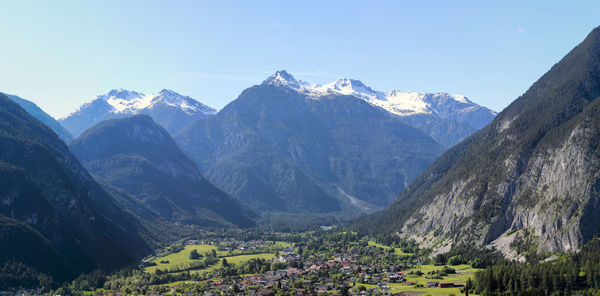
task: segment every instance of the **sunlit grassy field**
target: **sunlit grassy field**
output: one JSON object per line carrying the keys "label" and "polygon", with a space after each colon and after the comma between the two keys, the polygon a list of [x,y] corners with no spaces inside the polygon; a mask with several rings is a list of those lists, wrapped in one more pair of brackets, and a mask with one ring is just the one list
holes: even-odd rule
{"label": "sunlit grassy field", "polygon": [[[391,247],[376,243],[376,242],[369,240],[368,243],[371,246],[379,247],[385,249],[390,249]],[[396,248],[395,247],[394,252],[397,255],[411,255],[411,253],[406,253],[401,250],[402,249]]]}
{"label": "sunlit grassy field", "polygon": [[[254,258],[261,259],[271,260],[275,255],[274,253],[260,253],[258,254],[239,255],[224,257],[230,265],[231,264],[239,264],[239,263],[247,261]],[[190,272],[193,274],[194,273],[198,273],[209,272],[213,270],[222,266],[222,261],[219,262],[206,268]]]}
{"label": "sunlit grassy field", "polygon": [[[403,284],[391,283],[392,284],[387,284],[390,288],[390,292],[397,293],[407,291],[420,292],[424,293],[423,296],[430,295],[449,295],[453,294],[459,296],[457,295],[461,295],[459,288],[417,288],[413,286],[408,286]],[[373,288],[377,287],[376,285],[366,284],[358,284],[357,282],[357,286],[363,285],[367,288]]]}
{"label": "sunlit grassy field", "polygon": [[[149,273],[154,273],[156,269],[169,269],[186,263],[190,263],[194,261],[194,260],[189,259],[190,252],[194,249],[196,249],[200,255],[205,255],[203,254],[212,250],[217,250],[217,247],[212,245],[187,245],[182,251],[164,256],[157,257],[151,261],[157,264],[156,266],[150,266],[145,268],[145,271]],[[160,263],[160,261],[167,261],[170,263]],[[216,253],[219,255],[219,252]]]}
{"label": "sunlit grassy field", "polygon": [[[405,278],[409,281],[415,282],[419,285],[426,286],[428,282],[451,282],[464,284],[469,277],[473,277],[475,272],[479,270],[471,267],[470,265],[462,264],[464,265],[449,266],[457,271],[457,273],[444,276],[443,279],[429,279],[425,278],[428,272],[436,270],[441,270],[444,266],[425,265],[412,268],[406,272],[419,270],[425,274],[421,276],[407,274]],[[407,285],[399,283],[386,284],[390,287],[391,292],[396,293],[406,291],[423,292],[423,296],[430,295],[461,295],[460,288],[428,288],[416,287],[416,285]],[[376,285],[356,283],[357,286],[363,285],[367,288],[375,288]]]}
{"label": "sunlit grassy field", "polygon": [[419,270],[425,274],[421,276],[415,275],[411,275],[407,274],[406,277],[408,281],[418,282],[417,284],[425,285],[429,282],[435,281],[442,282],[466,283],[467,279],[474,276],[474,272],[478,271],[478,269],[473,268],[469,265],[463,264],[464,265],[448,266],[456,270],[456,274],[450,274],[442,278],[444,279],[429,279],[425,278],[428,272],[436,270],[441,270],[444,266],[425,265],[418,267],[411,268],[409,271],[415,271]]}
{"label": "sunlit grassy field", "polygon": [[[219,258],[226,258],[229,263],[237,264],[254,258],[258,258],[270,260],[275,256],[275,253],[269,252],[254,254],[247,254],[241,255],[241,250],[234,250],[233,252],[223,251],[217,251],[217,247],[213,245],[187,245],[183,250],[179,252],[157,257],[150,261],[158,264],[154,266],[145,267],[144,272],[153,273],[158,269],[168,270],[172,268],[179,267],[192,263],[197,260],[189,259],[190,252],[194,249],[196,249],[198,253],[204,256],[205,253],[215,250]],[[221,259],[220,261],[206,268],[194,271],[192,273],[201,273],[210,271],[221,266]],[[270,248],[277,249],[281,249],[289,246],[289,243],[281,242],[277,242]],[[168,263],[159,263],[162,261],[168,261]]]}

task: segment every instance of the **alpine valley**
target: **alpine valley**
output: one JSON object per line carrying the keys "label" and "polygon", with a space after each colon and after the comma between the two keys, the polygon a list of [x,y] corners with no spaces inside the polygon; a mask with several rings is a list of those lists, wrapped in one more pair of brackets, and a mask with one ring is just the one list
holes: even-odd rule
{"label": "alpine valley", "polygon": [[167,89],[151,95],[117,88],[94,98],[57,121],[32,102],[15,95],[0,95],[0,295],[458,295],[600,295],[600,26],[499,114],[462,95],[437,92],[378,91],[355,79],[342,78],[323,85],[299,80],[285,70],[276,71],[259,84],[248,87],[219,111],[189,97]]}
{"label": "alpine valley", "polygon": [[[35,248],[5,249],[2,260],[14,260],[5,272],[11,273],[20,268],[32,268],[31,283],[37,271],[61,281],[97,266],[108,270],[130,264],[156,247],[203,229],[254,227],[263,222],[301,225],[302,229],[318,223],[350,219],[384,208],[448,146],[478,129],[494,117],[495,113],[459,95],[375,91],[356,80],[342,79],[323,86],[298,81],[285,71],[278,71],[261,84],[248,88],[235,100],[218,112],[189,97],[165,89],[153,96],[120,89],[98,96],[57,122],[32,102],[13,95],[2,97],[4,153],[2,222],[5,230],[2,238],[7,242],[16,238]],[[38,255],[48,258],[43,265],[36,259]],[[290,223],[299,218],[307,221]],[[30,258],[25,253],[37,254]]]}

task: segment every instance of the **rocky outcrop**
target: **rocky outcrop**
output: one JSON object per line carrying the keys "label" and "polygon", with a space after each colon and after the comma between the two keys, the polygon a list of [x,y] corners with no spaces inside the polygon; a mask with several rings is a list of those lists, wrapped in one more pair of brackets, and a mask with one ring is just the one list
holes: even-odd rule
{"label": "rocky outcrop", "polygon": [[[492,220],[475,220],[483,201],[476,192],[478,179],[472,176],[466,180],[459,179],[454,182],[450,191],[436,196],[432,202],[421,208],[417,214],[411,216],[402,227],[401,231],[404,235],[417,236],[432,232],[437,234],[431,238],[436,241],[444,237],[452,237],[461,241],[473,240],[480,244],[488,244],[502,237],[510,243],[519,237],[510,234],[521,229],[529,229],[536,238],[538,253],[578,250],[582,243],[598,232],[600,225],[593,220],[600,214],[598,188],[600,181],[600,155],[597,144],[600,133],[598,126],[598,118],[587,116],[582,123],[575,126],[560,146],[539,148],[530,158],[524,172],[519,173],[516,160],[512,157],[507,158],[504,164],[508,176],[516,176],[492,186],[492,190],[486,197],[500,200],[503,206],[502,215],[495,216]],[[503,250],[508,255],[512,253],[511,248]]]}
{"label": "rocky outcrop", "polygon": [[407,236],[425,238],[424,243],[439,248],[448,239],[456,243],[474,243],[478,245],[494,245],[510,257],[521,260],[524,253],[543,253],[559,251],[574,251],[600,231],[600,192],[599,157],[600,127],[600,29],[596,28],[589,36],[535,83],[529,90],[498,115],[492,123],[445,153],[406,190],[388,210],[370,217],[357,224],[364,229],[366,225]]}

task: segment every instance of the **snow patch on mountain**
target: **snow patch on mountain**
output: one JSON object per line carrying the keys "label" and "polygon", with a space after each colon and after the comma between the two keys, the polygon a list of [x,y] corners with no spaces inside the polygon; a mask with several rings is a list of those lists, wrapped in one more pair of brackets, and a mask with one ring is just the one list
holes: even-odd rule
{"label": "snow patch on mountain", "polygon": [[387,110],[392,113],[399,115],[428,114],[432,113],[429,107],[430,107],[423,99],[426,94],[414,92],[402,92],[395,90],[369,101],[372,104]]}
{"label": "snow patch on mountain", "polygon": [[312,89],[318,87],[318,85],[306,82],[301,80],[297,80],[290,74],[284,70],[278,71],[274,74],[267,78],[263,83],[264,84],[286,87],[293,90],[304,93],[310,93]]}
{"label": "snow patch on mountain", "polygon": [[111,113],[120,114],[120,113],[133,114],[139,114],[142,110],[154,108],[158,104],[164,104],[178,108],[188,114],[203,113],[207,115],[214,115],[218,110],[201,103],[188,96],[181,95],[174,91],[165,89],[156,94],[146,95],[138,92],[121,89],[114,89],[105,94],[97,96],[89,102],[84,104],[67,116],[65,118],[83,111],[96,102],[100,101],[104,101],[112,108]]}
{"label": "snow patch on mountain", "polygon": [[152,104],[159,102],[182,109],[185,113],[191,114],[199,112],[203,113],[207,115],[214,115],[217,111],[213,108],[203,104],[193,99],[188,96],[183,96],[171,90],[164,89],[152,98]]}
{"label": "snow patch on mountain", "polygon": [[[332,94],[345,95],[349,95],[362,99],[375,106],[381,107],[391,113],[401,116],[407,116],[419,114],[430,114],[435,115],[441,118],[445,118],[450,113],[470,112],[482,107],[477,104],[467,99],[465,96],[446,93],[404,92],[398,90],[394,90],[389,92],[385,92],[374,90],[358,80],[342,78],[330,83],[323,85],[309,83],[301,80],[297,80],[290,74],[284,70],[277,72],[265,80],[263,84],[273,85],[285,87],[308,95],[316,99]],[[440,104],[447,106],[454,105],[450,110],[443,111],[448,108],[440,108]],[[489,110],[494,117],[496,112]]]}
{"label": "snow patch on mountain", "polygon": [[142,109],[147,107],[150,103],[151,98],[141,93],[119,89],[117,90],[111,90],[108,94],[97,96],[94,100],[100,99],[105,101],[114,108],[113,113],[123,113],[130,112],[135,113],[136,110]]}
{"label": "snow patch on mountain", "polygon": [[350,95],[365,99],[366,101],[372,100],[384,95],[385,94],[375,91],[361,82],[361,81],[343,78],[327,84],[313,88],[313,92],[323,94],[334,93],[346,95]]}

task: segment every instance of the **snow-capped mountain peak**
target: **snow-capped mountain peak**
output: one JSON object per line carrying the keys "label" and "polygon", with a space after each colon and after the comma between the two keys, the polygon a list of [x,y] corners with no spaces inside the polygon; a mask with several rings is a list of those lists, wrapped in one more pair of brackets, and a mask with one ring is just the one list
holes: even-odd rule
{"label": "snow-capped mountain peak", "polygon": [[213,115],[217,112],[215,109],[203,104],[188,96],[182,95],[172,90],[164,89],[156,94],[152,94],[146,95],[138,92],[121,89],[114,89],[105,94],[99,95],[90,101],[82,105],[69,115],[59,120],[68,131],[74,135],[77,136],[86,129],[99,122],[104,120],[140,114],[145,114],[149,115],[172,134],[195,119],[202,118]]}
{"label": "snow-capped mountain peak", "polygon": [[207,115],[215,114],[216,110],[195,100],[188,96],[184,96],[172,90],[164,89],[156,94],[146,95],[138,92],[121,89],[113,89],[107,93],[96,97],[90,102],[83,105],[73,113],[79,112],[98,100],[106,102],[111,108],[110,112],[115,113],[124,113],[137,114],[146,109],[151,109],[158,104],[164,104],[178,108],[187,113],[192,114],[197,112],[201,112]]}
{"label": "snow-capped mountain peak", "polygon": [[216,110],[195,100],[188,96],[184,96],[172,90],[167,89],[163,89],[157,94],[153,96],[152,100],[152,104],[163,103],[171,106],[178,107],[185,112],[189,114],[192,114],[197,112],[201,112],[208,115],[216,114]]}
{"label": "snow-capped mountain peak", "polygon": [[106,94],[97,96],[96,100],[97,99],[103,100],[111,106],[113,107],[112,113],[125,113],[129,112],[133,113],[137,113],[138,110],[145,108],[151,103],[151,98],[150,98],[142,93],[135,92],[122,89],[115,89],[110,91]]}
{"label": "snow-capped mountain peak", "polygon": [[279,70],[281,71],[277,71],[272,75],[266,79],[264,83],[269,84],[280,85],[297,84],[297,80],[290,74],[285,70]]}
{"label": "snow-capped mountain peak", "polygon": [[290,74],[287,71],[283,70],[279,70],[281,71],[277,71],[272,75],[270,76],[262,83],[266,85],[271,85],[288,87],[294,89],[300,89],[300,85],[296,79]]}
{"label": "snow-capped mountain peak", "polygon": [[170,105],[177,106],[184,104],[185,102],[186,97],[185,97],[174,91],[166,89],[162,89],[158,94],[154,95],[153,96],[153,102],[162,102]]}
{"label": "snow-capped mountain peak", "polygon": [[172,90],[168,89],[163,89],[157,94],[167,96],[181,96],[180,94]]}
{"label": "snow-capped mountain peak", "polygon": [[[394,90],[388,92],[376,91],[359,80],[345,78],[341,78],[328,84],[320,85],[297,80],[290,74],[284,70],[277,72],[265,80],[262,84],[272,85],[289,88],[308,95],[316,99],[326,95],[332,94],[349,95],[362,99],[375,106],[381,107],[391,113],[401,116],[407,116],[419,114],[430,114],[443,118],[451,113],[464,112],[473,110],[479,108],[484,108],[469,100],[465,96],[445,93],[405,92]],[[491,116],[496,116],[495,112],[488,109]]]}
{"label": "snow-capped mountain peak", "polygon": [[312,84],[301,80],[297,80],[290,74],[286,70],[275,71],[277,72],[270,76],[261,84],[266,85],[270,85],[284,87],[300,92],[307,93],[319,85]]}

